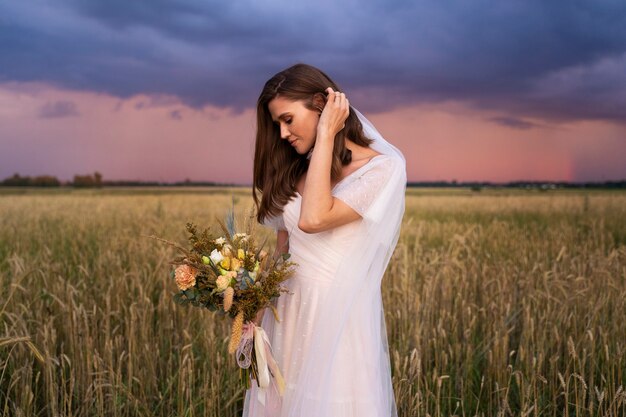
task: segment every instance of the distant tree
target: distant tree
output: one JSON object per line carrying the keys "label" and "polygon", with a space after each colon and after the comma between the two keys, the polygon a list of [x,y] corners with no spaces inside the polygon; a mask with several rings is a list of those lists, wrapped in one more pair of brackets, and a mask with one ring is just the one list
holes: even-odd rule
{"label": "distant tree", "polygon": [[16,173],[11,177],[7,178],[3,180],[2,185],[7,186],[29,186],[30,184],[30,177],[22,177],[17,173]]}
{"label": "distant tree", "polygon": [[56,177],[47,175],[39,176],[32,178],[28,176],[23,177],[16,173],[11,177],[7,178],[3,180],[0,184],[4,186],[24,186],[47,187],[57,187],[61,185],[61,183]]}
{"label": "distant tree", "polygon": [[75,187],[85,188],[88,187],[101,187],[103,183],[102,176],[99,172],[96,172],[92,175],[75,175],[72,184]]}
{"label": "distant tree", "polygon": [[41,187],[57,187],[61,185],[60,181],[55,177],[46,175],[44,176],[38,176],[34,178],[30,181],[31,185]]}
{"label": "distant tree", "polygon": [[102,176],[97,170],[94,174],[94,180],[95,186],[99,188],[102,187]]}
{"label": "distant tree", "polygon": [[93,177],[90,175],[74,175],[74,177],[72,185],[75,187],[81,187],[79,188],[88,187],[93,187],[95,182]]}

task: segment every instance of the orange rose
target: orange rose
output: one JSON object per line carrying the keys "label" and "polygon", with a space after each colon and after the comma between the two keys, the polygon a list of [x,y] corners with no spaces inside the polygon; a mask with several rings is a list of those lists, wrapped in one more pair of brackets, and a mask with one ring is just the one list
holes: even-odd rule
{"label": "orange rose", "polygon": [[186,264],[183,265],[179,265],[175,270],[175,280],[178,287],[181,291],[186,290],[196,285],[196,276],[198,271],[194,268]]}

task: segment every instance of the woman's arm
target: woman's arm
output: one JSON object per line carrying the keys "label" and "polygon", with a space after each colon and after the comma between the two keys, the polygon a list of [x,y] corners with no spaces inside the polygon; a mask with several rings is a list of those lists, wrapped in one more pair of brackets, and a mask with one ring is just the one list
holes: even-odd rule
{"label": "woman's arm", "polygon": [[337,96],[330,86],[327,90],[328,98],[319,120],[315,145],[310,161],[305,182],[298,225],[301,230],[307,233],[316,233],[326,230],[357,220],[361,216],[347,205],[332,196],[331,192],[330,175],[335,136],[342,129],[349,114],[349,102],[343,93]]}

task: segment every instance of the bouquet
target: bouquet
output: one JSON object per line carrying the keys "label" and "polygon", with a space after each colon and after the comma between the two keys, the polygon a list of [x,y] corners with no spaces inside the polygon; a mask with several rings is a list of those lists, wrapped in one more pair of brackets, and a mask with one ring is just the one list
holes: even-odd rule
{"label": "bouquet", "polygon": [[274,377],[278,391],[282,395],[284,391],[284,380],[272,355],[270,342],[262,327],[254,325],[254,320],[260,310],[266,307],[270,308],[276,320],[280,321],[277,311],[271,302],[283,292],[289,291],[280,284],[292,275],[295,262],[288,261],[289,253],[277,257],[269,256],[262,248],[257,246],[255,236],[249,224],[245,233],[236,233],[233,210],[227,218],[227,225],[217,219],[223,235],[215,237],[208,227],[200,232],[194,224],[186,223],[190,248],[184,248],[174,243],[155,236],[150,237],[169,244],[177,249],[182,254],[168,263],[174,266],[171,275],[180,291],[172,297],[177,304],[203,307],[233,319],[230,339],[228,349],[229,354],[235,353],[237,363],[240,368],[240,377],[246,389],[250,389],[250,379],[255,379],[260,389],[259,398],[263,402],[261,396],[270,383],[270,374]]}

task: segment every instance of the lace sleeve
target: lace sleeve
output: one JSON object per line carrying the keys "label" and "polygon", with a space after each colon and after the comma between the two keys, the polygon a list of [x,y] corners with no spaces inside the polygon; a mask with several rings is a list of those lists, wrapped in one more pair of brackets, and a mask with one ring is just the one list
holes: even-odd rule
{"label": "lace sleeve", "polygon": [[376,199],[384,185],[388,182],[392,171],[390,161],[386,160],[374,165],[354,177],[349,179],[350,181],[340,185],[334,195],[337,198],[341,200],[352,208],[363,217],[368,209]]}
{"label": "lace sleeve", "polygon": [[275,229],[276,231],[281,230],[287,230],[284,221],[282,213],[277,216],[267,217],[266,217],[262,225]]}

